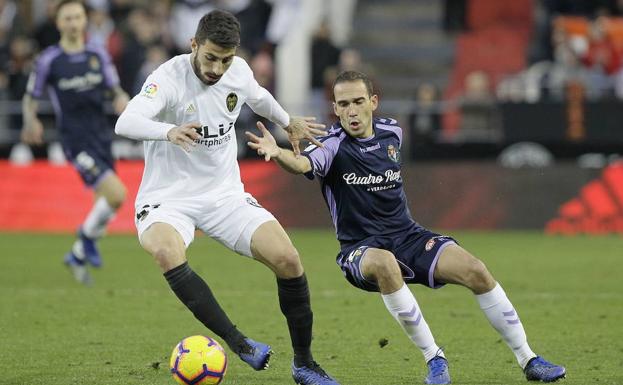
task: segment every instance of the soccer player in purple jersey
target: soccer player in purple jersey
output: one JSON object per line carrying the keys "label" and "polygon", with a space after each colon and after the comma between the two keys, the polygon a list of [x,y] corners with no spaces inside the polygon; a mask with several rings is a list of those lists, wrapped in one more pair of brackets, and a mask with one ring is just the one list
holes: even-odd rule
{"label": "soccer player in purple jersey", "polygon": [[111,148],[112,133],[104,109],[104,102],[110,90],[114,95],[113,106],[116,113],[121,113],[129,100],[127,94],[120,88],[118,76],[109,56],[103,48],[85,43],[87,16],[85,4],[78,0],[63,0],[58,3],[56,13],[56,24],[61,36],[59,43],[44,50],[39,57],[30,78],[26,93],[23,99],[23,118],[22,141],[37,146],[43,144],[43,125],[37,116],[38,100],[45,96],[46,91],[54,107],[60,139],[66,156],[72,163],[87,186],[95,191],[95,203],[80,227],[77,238],[65,259],[66,266],[70,267],[76,279],[85,284],[90,284],[90,277],[86,268],[86,262],[97,268],[103,263],[95,241],[103,236],[107,225],[123,202],[126,195],[125,187],[115,172]]}
{"label": "soccer player in purple jersey", "polygon": [[250,141],[248,145],[267,160],[274,159],[283,169],[296,174],[304,174],[312,180],[316,175],[320,180],[322,192],[331,214],[341,248],[336,260],[349,282],[356,287],[368,291],[379,292],[388,310],[423,354],[428,366],[426,384],[449,384],[451,380],[445,355],[436,343],[419,306],[407,284],[416,283],[438,288],[448,283],[461,285],[471,290],[488,320],[511,349],[528,380],[551,382],[565,376],[565,367],[552,364],[535,354],[528,345],[525,331],[516,310],[501,287],[482,262],[457,244],[453,238],[428,231],[413,220],[407,206],[400,170],[400,150],[402,139],[402,130],[393,119],[372,118],[378,104],[378,96],[373,93],[372,85],[366,74],[348,70],[339,75],[334,84],[334,112],[340,119],[321,140],[323,147],[310,145],[299,158],[291,151],[278,147],[274,139],[262,124],[258,123],[262,137],[247,133]]}

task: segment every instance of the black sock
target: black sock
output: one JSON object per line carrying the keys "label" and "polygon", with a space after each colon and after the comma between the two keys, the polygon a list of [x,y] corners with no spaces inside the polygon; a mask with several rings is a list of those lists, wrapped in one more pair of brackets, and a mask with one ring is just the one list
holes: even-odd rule
{"label": "black sock", "polygon": [[205,281],[194,272],[189,266],[187,262],[166,272],[164,276],[167,280],[172,290],[176,295],[193,314],[200,321],[210,330],[224,340],[233,351],[237,354],[246,348],[247,344],[244,340],[245,336],[232,323],[218,303]]}
{"label": "black sock", "polygon": [[298,367],[311,365],[313,359],[310,348],[311,344],[312,334],[313,315],[310,304],[310,297],[308,285],[305,274],[297,278],[287,279],[277,278],[279,299],[281,311],[286,317],[294,352],[294,363]]}

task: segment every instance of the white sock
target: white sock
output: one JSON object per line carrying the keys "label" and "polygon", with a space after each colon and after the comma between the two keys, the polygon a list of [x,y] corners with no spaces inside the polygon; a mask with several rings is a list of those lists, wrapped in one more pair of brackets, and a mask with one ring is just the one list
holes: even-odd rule
{"label": "white sock", "polygon": [[101,237],[104,233],[107,225],[114,215],[115,211],[108,203],[104,197],[99,197],[96,201],[93,207],[87,216],[82,226],[83,233],[89,238],[97,239]]}
{"label": "white sock", "polygon": [[502,337],[515,355],[520,366],[524,368],[530,359],[537,355],[530,349],[525,332],[518,315],[501,286],[497,283],[495,287],[490,291],[476,296],[480,306],[489,321]]}
{"label": "white sock", "polygon": [[419,347],[423,354],[426,362],[438,355],[445,358],[442,350],[435,343],[434,338],[414,296],[405,283],[402,288],[393,293],[381,295],[388,310],[401,326],[415,345]]}

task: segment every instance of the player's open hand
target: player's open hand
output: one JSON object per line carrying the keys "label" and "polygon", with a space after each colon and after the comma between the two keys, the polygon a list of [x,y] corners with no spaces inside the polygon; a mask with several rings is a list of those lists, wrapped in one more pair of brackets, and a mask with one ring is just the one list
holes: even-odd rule
{"label": "player's open hand", "polygon": [[259,137],[249,132],[244,132],[250,141],[246,144],[251,148],[257,151],[258,155],[263,156],[266,161],[270,161],[271,158],[276,157],[280,154],[280,149],[276,143],[275,139],[268,130],[261,122],[257,122],[257,126],[263,136]]}
{"label": "player's open hand", "polygon": [[37,117],[30,119],[30,121],[24,124],[21,133],[21,139],[24,143],[32,145],[43,145],[43,126],[40,120]]}
{"label": "player's open hand", "polygon": [[187,123],[180,126],[175,127],[171,129],[167,132],[167,138],[170,142],[182,147],[185,151],[190,152],[192,147],[196,146],[195,140],[201,139],[202,137],[199,133],[198,129],[201,129],[202,125],[196,121],[191,123]]}
{"label": "player's open hand", "polygon": [[288,139],[293,149],[294,154],[298,157],[300,154],[300,141],[304,139],[308,140],[320,147],[323,147],[322,143],[317,140],[315,136],[327,135],[325,130],[324,132],[325,124],[315,123],[315,117],[291,117],[289,125],[285,129],[288,134]]}

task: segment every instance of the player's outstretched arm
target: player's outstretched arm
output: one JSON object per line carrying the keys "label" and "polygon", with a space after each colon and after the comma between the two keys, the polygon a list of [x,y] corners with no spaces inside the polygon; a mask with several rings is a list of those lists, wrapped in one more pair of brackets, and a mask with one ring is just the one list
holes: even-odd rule
{"label": "player's outstretched arm", "polygon": [[260,131],[262,136],[255,135],[249,132],[245,132],[249,140],[247,143],[249,147],[257,151],[258,155],[263,156],[266,162],[273,159],[285,170],[291,173],[300,174],[308,172],[312,169],[310,161],[307,157],[297,157],[293,151],[281,148],[277,145],[275,139],[261,122],[257,122],[257,126]]}
{"label": "player's outstretched arm", "polygon": [[322,143],[317,140],[314,136],[323,136],[327,133],[324,131],[325,125],[320,123],[315,123],[316,117],[291,117],[288,125],[284,129],[288,134],[288,139],[293,149],[294,154],[298,157],[300,154],[300,141],[304,139],[310,141],[314,144],[320,147],[323,147]]}
{"label": "player's outstretched arm", "polygon": [[112,103],[113,109],[117,115],[121,115],[121,114],[125,109],[130,99],[127,93],[119,86],[115,86],[112,90],[113,90],[113,99]]}
{"label": "player's outstretched arm", "polygon": [[43,125],[37,116],[38,102],[28,94],[25,94],[22,101],[23,125],[21,132],[21,140],[28,144],[35,145],[39,145],[43,144]]}

